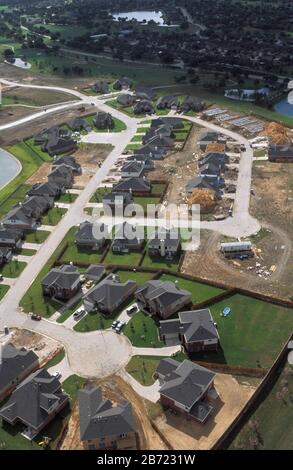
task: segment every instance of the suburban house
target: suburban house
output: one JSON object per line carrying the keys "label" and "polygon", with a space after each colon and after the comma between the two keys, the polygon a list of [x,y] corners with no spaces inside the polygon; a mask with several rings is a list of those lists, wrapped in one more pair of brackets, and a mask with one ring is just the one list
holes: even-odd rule
{"label": "suburban house", "polygon": [[58,156],[60,157],[55,157],[52,164],[52,168],[53,170],[58,167],[64,165],[71,169],[72,173],[75,175],[81,174],[82,173],[81,166],[80,164],[76,162],[75,158],[72,156]]}
{"label": "suburban house", "polygon": [[189,291],[179,288],[178,285],[171,281],[151,280],[139,287],[135,294],[139,307],[147,313],[166,319],[173,315],[186,306],[191,304],[191,294]]}
{"label": "suburban house", "polygon": [[136,433],[134,420],[132,412],[132,407],[130,403],[126,401],[113,405],[111,401],[102,399],[102,393],[100,388],[97,387],[89,389],[84,389],[79,391],[80,438],[86,450],[112,449],[110,450],[132,450],[136,449]]}
{"label": "suburban house", "polygon": [[176,110],[179,104],[179,100],[178,96],[174,96],[170,95],[172,96],[162,96],[157,100],[157,104],[156,104],[158,109],[171,109]]}
{"label": "suburban house", "polygon": [[127,158],[127,161],[132,161],[141,162],[145,165],[144,166],[145,171],[150,171],[154,170],[155,166],[153,161],[149,156],[141,154],[134,154],[136,155],[132,155]]}
{"label": "suburban house", "polygon": [[26,427],[23,433],[25,437],[31,440],[35,438],[65,407],[69,402],[69,396],[62,391],[60,382],[55,376],[51,376],[46,369],[39,369],[31,374],[17,386],[7,403],[6,402],[0,411],[0,416],[4,422],[8,423],[13,426],[20,423]]}
{"label": "suburban house", "polygon": [[70,137],[61,137],[51,136],[42,147],[42,151],[43,151],[47,152],[50,156],[54,156],[73,152],[77,149],[77,145],[75,141]]}
{"label": "suburban house", "polygon": [[121,106],[126,107],[133,106],[137,99],[134,95],[128,94],[122,94],[117,97],[117,101]]}
{"label": "suburban house", "polygon": [[115,233],[111,248],[113,253],[127,253],[135,251],[141,252],[144,245],[144,236],[141,238],[137,236],[136,232],[137,228],[125,222],[115,228]]}
{"label": "suburban house", "polygon": [[83,298],[83,302],[86,309],[89,311],[97,310],[106,316],[110,316],[115,311],[122,305],[130,300],[134,293],[137,287],[136,282],[129,280],[123,283],[121,283],[118,276],[111,274],[104,279],[86,293]]}
{"label": "suburban house", "polygon": [[126,207],[134,203],[133,198],[131,191],[129,192],[118,192],[114,191],[103,196],[103,204],[104,210],[106,207],[110,209],[112,213],[115,212],[123,214]]}
{"label": "suburban house", "polygon": [[2,267],[2,266],[10,261],[11,261],[12,257],[12,249],[8,247],[0,246],[0,267]]}
{"label": "suburban house", "polygon": [[132,79],[131,79],[127,77],[121,77],[113,83],[113,89],[116,90],[120,91],[121,90],[126,90],[132,87],[133,83]]}
{"label": "suburban house", "polygon": [[195,189],[210,189],[214,191],[215,191],[217,197],[219,198],[221,194],[221,190],[220,189],[224,184],[223,185],[223,180],[218,176],[204,175],[200,175],[202,176],[197,176],[193,178],[189,181],[185,187],[185,190],[187,194],[191,194]]}
{"label": "suburban house", "polygon": [[104,94],[108,94],[109,92],[109,86],[107,81],[105,80],[100,80],[93,84],[92,87],[91,87],[94,92]]}
{"label": "suburban house", "polygon": [[91,132],[92,128],[86,119],[81,117],[77,117],[68,121],[68,126],[72,131],[77,132],[83,132],[81,131]]}
{"label": "suburban house", "polygon": [[156,135],[152,137],[147,141],[147,145],[154,146],[155,148],[159,147],[163,147],[165,149],[169,149],[173,148],[175,144],[174,140],[170,137],[162,135]]}
{"label": "suburban house", "polygon": [[27,193],[28,196],[45,196],[53,198],[58,198],[62,194],[65,192],[65,188],[62,186],[52,182],[51,183],[47,182],[43,183],[37,183],[32,186]]}
{"label": "suburban house", "polygon": [[159,379],[161,386],[159,390],[160,396],[160,401],[163,407],[167,409],[171,409],[177,413],[184,416],[189,420],[194,420],[203,424],[211,414],[214,407],[210,404],[209,399],[213,399],[214,383],[215,374],[207,368],[198,365],[186,359],[181,363],[171,358],[167,358],[161,360],[157,369],[156,374]]}
{"label": "suburban house", "polygon": [[75,239],[77,247],[82,250],[83,249],[88,250],[97,251],[104,247],[106,243],[106,240],[108,236],[108,230],[104,223],[92,223],[88,221],[84,221],[86,222],[81,223],[75,235]]}
{"label": "suburban house", "polygon": [[177,344],[181,343],[189,354],[190,353],[200,351],[218,350],[219,336],[217,328],[210,311],[207,307],[206,309],[199,310],[185,311],[178,313],[178,318],[161,321],[159,328],[159,336],[168,345],[176,343]]}
{"label": "suburban house", "polygon": [[184,113],[190,112],[191,111],[195,112],[199,112],[203,110],[205,106],[205,103],[201,100],[196,97],[192,96],[186,96],[183,101],[183,102],[180,106],[180,111]]}
{"label": "suburban house", "polygon": [[15,229],[20,230],[24,232],[36,230],[37,226],[37,219],[27,215],[27,211],[21,206],[17,206],[9,211],[7,215],[3,218],[2,222],[3,226],[7,229]]}
{"label": "suburban house", "polygon": [[110,129],[114,128],[114,120],[111,114],[110,113],[102,112],[102,111],[97,113],[93,121],[95,126],[99,129]]}
{"label": "suburban house", "polygon": [[12,344],[4,344],[0,350],[0,402],[4,399],[8,393],[11,393],[14,388],[39,366],[39,360],[37,355],[32,350],[28,350],[24,348],[17,348]]}
{"label": "suburban house", "polygon": [[151,101],[152,100],[155,98],[156,94],[155,90],[146,86],[142,85],[137,85],[135,89],[135,95],[137,98]]}
{"label": "suburban house", "polygon": [[179,129],[183,129],[184,127],[184,120],[180,119],[182,118],[172,117],[159,117],[161,118],[154,119],[152,120],[151,125],[151,129],[161,127],[159,126],[165,125],[172,128],[177,130]]}
{"label": "suburban house", "polygon": [[166,125],[164,125],[154,128],[150,128],[150,130],[143,136],[142,140],[143,144],[146,144],[155,137],[157,136],[164,137],[169,137],[169,138],[173,136],[173,132],[172,128]]}
{"label": "suburban house", "polygon": [[38,219],[51,208],[54,206],[54,200],[52,197],[42,196],[32,196],[25,199],[25,200],[22,204],[22,206],[25,210],[30,211],[30,215],[37,219]]}
{"label": "suburban house", "polygon": [[141,114],[152,114],[156,111],[155,110],[153,103],[150,101],[145,99],[145,100],[138,101],[138,102],[134,104],[133,109],[134,114],[138,115]]}
{"label": "suburban house", "polygon": [[143,162],[133,161],[124,164],[121,169],[121,177],[124,178],[128,178],[132,177],[137,178],[143,176],[144,172],[145,166]]}
{"label": "suburban house", "polygon": [[122,191],[127,191],[127,192],[131,191],[133,194],[138,193],[150,193],[152,188],[151,186],[151,182],[145,177],[138,177],[140,178],[130,177],[132,178],[123,179],[118,182],[112,189],[116,192]]}
{"label": "suburban house", "polygon": [[150,158],[154,160],[162,160],[166,154],[167,153],[167,149],[163,147],[158,147],[153,145],[147,144],[137,149],[135,149],[133,153],[134,153],[135,158],[137,155],[142,155],[146,158]]}
{"label": "suburban house", "polygon": [[50,128],[45,129],[35,136],[34,137],[34,144],[37,145],[42,145],[46,144],[49,139],[53,137],[55,138],[59,138],[63,137],[67,138],[71,135],[70,131],[64,128],[57,126],[53,126]]}
{"label": "suburban house", "polygon": [[86,278],[88,280],[99,282],[102,278],[104,275],[106,271],[104,267],[105,266],[99,265],[91,264],[88,268],[83,274]]}
{"label": "suburban house", "polygon": [[180,238],[178,234],[178,230],[158,230],[151,234],[148,244],[148,255],[152,258],[162,258],[168,260],[174,260],[179,254],[181,250],[181,245]]}
{"label": "suburban house", "polygon": [[217,132],[207,131],[205,132],[203,132],[200,136],[197,144],[200,150],[205,151],[209,143],[218,142],[220,136]]}
{"label": "suburban house", "polygon": [[63,164],[54,169],[53,170],[48,176],[48,182],[51,183],[56,184],[65,188],[72,188],[74,177],[71,168],[64,164]]}
{"label": "suburban house", "polygon": [[14,251],[20,248],[22,244],[23,234],[21,231],[13,230],[6,230],[5,228],[1,228],[3,229],[0,229],[0,247],[8,247],[12,249]]}
{"label": "suburban house", "polygon": [[204,165],[208,163],[212,163],[218,165],[220,165],[222,171],[223,170],[225,169],[225,163],[229,163],[229,159],[227,155],[225,153],[219,152],[210,152],[206,154],[203,157],[198,160],[198,165],[199,169],[202,165]]}
{"label": "suburban house", "polygon": [[75,266],[71,265],[63,265],[60,267],[52,268],[48,274],[44,277],[41,283],[42,287],[43,295],[46,296],[64,301],[66,301],[74,297],[81,289],[81,285],[80,274],[78,270]]}
{"label": "suburban house", "polygon": [[217,177],[221,175],[222,169],[221,165],[219,163],[209,162],[205,164],[204,164],[199,167],[199,175],[201,176],[205,175]]}
{"label": "suburban house", "polygon": [[288,145],[290,144],[284,145],[274,145],[272,144],[268,146],[268,157],[269,161],[273,162],[277,162],[292,163],[293,161],[293,145]]}

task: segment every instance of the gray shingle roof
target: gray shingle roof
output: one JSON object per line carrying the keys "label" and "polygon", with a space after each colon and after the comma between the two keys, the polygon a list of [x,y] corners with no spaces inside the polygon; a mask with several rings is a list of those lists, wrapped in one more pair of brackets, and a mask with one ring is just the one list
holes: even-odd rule
{"label": "gray shingle roof", "polygon": [[76,282],[80,278],[80,274],[78,270],[75,266],[71,265],[64,265],[58,268],[54,268],[46,275],[42,281],[42,285],[48,287],[56,285],[61,288],[70,289]]}
{"label": "gray shingle roof", "polygon": [[132,408],[130,403],[125,401],[113,406],[110,400],[102,400],[102,394],[100,388],[94,388],[90,390],[79,390],[79,397],[80,423],[80,432],[81,440],[84,441],[113,436],[117,436],[135,431],[134,421],[132,413]]}
{"label": "gray shingle roof", "polygon": [[195,310],[191,311],[179,312],[179,318],[181,326],[180,332],[184,334],[186,342],[204,341],[202,340],[217,339],[218,337],[218,332],[216,327],[215,327],[213,318],[209,309],[204,309],[200,310]]}
{"label": "gray shingle roof", "polygon": [[173,304],[177,299],[181,297],[188,296],[191,298],[191,294],[189,291],[179,288],[175,283],[171,281],[152,280],[147,282],[136,291],[136,295],[141,293],[145,299],[149,301],[156,299],[160,305],[165,307]]}
{"label": "gray shingle roof", "polygon": [[33,365],[38,361],[38,357],[32,350],[28,350],[24,348],[17,348],[11,344],[7,344],[4,346],[2,346],[0,353],[0,392],[8,386],[14,380],[19,376],[27,371],[25,370],[30,370]]}
{"label": "gray shingle roof", "polygon": [[114,191],[127,191],[131,190],[134,192],[150,192],[151,190],[151,184],[149,180],[145,178],[143,178],[131,177],[124,180],[119,181],[114,187]]}
{"label": "gray shingle roof", "polygon": [[[164,383],[160,389],[160,393],[170,399],[179,403],[190,410],[196,402],[198,402],[205,393],[213,380],[214,380],[215,374],[211,371],[192,362],[185,359],[182,363],[177,362],[177,367],[175,370],[175,364],[171,371],[164,376]],[[161,362],[166,360],[164,358]]]}
{"label": "gray shingle roof", "polygon": [[122,284],[117,276],[109,275],[95,286],[88,291],[84,296],[84,300],[97,305],[97,309],[105,310],[111,312],[118,308],[122,303],[134,293],[137,286],[136,282],[129,280],[123,283]]}

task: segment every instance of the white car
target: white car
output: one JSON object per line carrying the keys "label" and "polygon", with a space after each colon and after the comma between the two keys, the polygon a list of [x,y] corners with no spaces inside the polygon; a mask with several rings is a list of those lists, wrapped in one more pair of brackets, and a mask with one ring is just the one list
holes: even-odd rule
{"label": "white car", "polygon": [[73,318],[76,320],[82,317],[85,313],[86,312],[83,306],[79,307],[75,312],[74,311]]}
{"label": "white car", "polygon": [[118,333],[120,333],[125,324],[125,322],[123,321],[118,321],[117,326],[116,324],[115,331]]}
{"label": "white car", "polygon": [[61,377],[61,373],[56,371],[57,372],[53,373],[53,376],[58,379],[62,378]]}

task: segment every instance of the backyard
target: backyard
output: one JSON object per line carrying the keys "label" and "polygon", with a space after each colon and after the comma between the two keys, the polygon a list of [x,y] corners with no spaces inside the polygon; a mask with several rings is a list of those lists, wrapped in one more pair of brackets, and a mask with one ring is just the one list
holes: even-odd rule
{"label": "backyard", "polygon": [[200,303],[216,296],[224,292],[224,290],[214,286],[207,284],[202,283],[195,281],[189,280],[175,276],[176,275],[163,274],[160,279],[163,281],[169,281],[176,282],[180,288],[185,289],[191,292],[192,296],[192,300],[193,304]]}
{"label": "backyard", "polygon": [[75,242],[75,234],[77,230],[77,227],[72,227],[67,234],[62,243],[63,246],[67,245],[67,246],[59,261],[63,263],[69,263],[71,262],[76,263],[80,262],[81,263],[85,263],[89,265],[92,264],[96,264],[100,262],[102,257],[102,253],[85,249],[81,250],[78,248]]}

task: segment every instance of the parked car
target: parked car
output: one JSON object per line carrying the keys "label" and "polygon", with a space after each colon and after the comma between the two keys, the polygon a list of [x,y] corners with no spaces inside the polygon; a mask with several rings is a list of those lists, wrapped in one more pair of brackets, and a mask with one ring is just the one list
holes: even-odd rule
{"label": "parked car", "polygon": [[31,317],[32,320],[39,321],[41,320],[41,316],[36,314],[32,314]]}
{"label": "parked car", "polygon": [[126,323],[122,321],[118,321],[118,322],[115,328],[116,333],[120,333],[125,324]]}
{"label": "parked car", "polygon": [[117,326],[119,322],[116,320],[112,323],[112,329],[114,329],[114,331]]}
{"label": "parked car", "polygon": [[133,313],[135,313],[137,311],[137,307],[138,306],[134,305],[132,306],[128,309],[126,311],[127,314],[130,315]]}
{"label": "parked car", "polygon": [[56,371],[57,372],[53,373],[53,376],[58,379],[62,378],[61,377],[61,373]]}
{"label": "parked car", "polygon": [[73,318],[76,320],[80,318],[81,318],[81,316],[85,314],[85,310],[83,306],[79,307],[75,312],[74,311]]}

